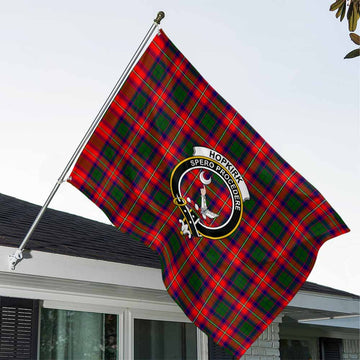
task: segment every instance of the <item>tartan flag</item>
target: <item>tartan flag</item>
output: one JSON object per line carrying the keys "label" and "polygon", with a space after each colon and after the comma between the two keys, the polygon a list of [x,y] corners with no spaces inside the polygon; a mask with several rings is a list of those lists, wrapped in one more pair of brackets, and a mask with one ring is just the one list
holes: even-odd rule
{"label": "tartan flag", "polygon": [[161,30],[155,37],[130,74],[82,152],[68,180],[103,210],[117,228],[130,234],[157,252],[161,260],[163,280],[168,292],[192,322],[221,345],[240,357],[291,300],[309,275],[320,247],[326,240],[349,231],[344,222],[318,191],[277,154],[251,126],[212,88]]}

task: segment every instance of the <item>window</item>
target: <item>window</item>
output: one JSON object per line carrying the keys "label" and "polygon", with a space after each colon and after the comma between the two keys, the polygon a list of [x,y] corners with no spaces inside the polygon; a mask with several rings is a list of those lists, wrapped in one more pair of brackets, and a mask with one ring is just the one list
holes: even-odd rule
{"label": "window", "polygon": [[117,347],[118,335],[118,324],[117,315],[78,311],[50,309],[43,308],[41,312],[40,345],[40,360],[76,360],[80,359],[85,360],[99,359],[106,360],[117,360],[118,346]]}
{"label": "window", "polygon": [[313,341],[305,339],[280,339],[280,359],[285,360],[313,360],[317,358],[314,347]]}
{"label": "window", "polygon": [[197,331],[195,326],[190,323],[152,320],[134,319],[134,360],[197,360]]}
{"label": "window", "polygon": [[320,359],[323,360],[336,360],[341,359],[342,341],[341,339],[333,338],[321,338],[319,339],[320,347],[320,355],[321,355]]}
{"label": "window", "polygon": [[97,313],[97,306],[69,304],[58,302],[52,302],[41,309],[40,323],[39,360],[91,360],[95,359],[102,360],[201,360],[208,359],[207,352],[207,337],[196,328],[192,323],[188,322],[183,314],[169,312],[112,308],[105,308],[104,311],[113,312],[113,314]]}

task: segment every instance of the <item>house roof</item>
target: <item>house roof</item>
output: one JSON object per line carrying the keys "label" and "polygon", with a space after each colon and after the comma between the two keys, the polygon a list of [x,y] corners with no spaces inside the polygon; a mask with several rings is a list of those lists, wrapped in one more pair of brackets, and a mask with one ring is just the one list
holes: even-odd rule
{"label": "house roof", "polygon": [[[137,240],[133,239],[129,234],[122,233],[113,226],[57,210],[47,209],[27,244],[27,249],[72,256],[74,256],[155,268],[161,268],[160,262],[156,253]],[[40,206],[2,194],[0,194],[0,245],[14,247],[18,247],[21,243],[32,223],[40,210]],[[359,296],[329,287],[309,282],[305,282],[302,288],[303,291],[315,292],[355,298],[359,300]]]}
{"label": "house roof", "polygon": [[[152,250],[130,236],[121,232],[112,226],[64,212],[51,209],[47,209],[25,248],[46,252],[122,263],[157,268],[161,267],[158,257]],[[40,206],[5,195],[0,194],[0,245],[18,247],[21,243],[30,227],[40,210]]]}

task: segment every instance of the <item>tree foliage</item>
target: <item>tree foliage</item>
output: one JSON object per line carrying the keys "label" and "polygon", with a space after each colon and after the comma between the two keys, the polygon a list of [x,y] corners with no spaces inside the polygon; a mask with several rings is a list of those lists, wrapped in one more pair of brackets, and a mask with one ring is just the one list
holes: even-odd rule
{"label": "tree foliage", "polygon": [[[336,11],[336,18],[339,18],[341,22],[346,16],[348,23],[348,27],[350,32],[350,38],[355,44],[360,45],[360,36],[354,33],[356,29],[358,20],[360,16],[360,0],[336,0],[330,7],[329,11]],[[360,55],[360,49],[356,47],[356,49],[347,54],[344,58],[352,58],[356,57]]]}

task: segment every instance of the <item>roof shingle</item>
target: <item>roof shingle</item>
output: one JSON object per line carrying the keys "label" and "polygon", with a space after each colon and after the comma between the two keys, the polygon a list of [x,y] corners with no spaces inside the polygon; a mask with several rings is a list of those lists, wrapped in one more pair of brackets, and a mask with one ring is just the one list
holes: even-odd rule
{"label": "roof shingle", "polygon": [[[37,227],[28,242],[26,248],[28,249],[73,256],[144,266],[155,268],[161,268],[157,254],[140,242],[121,232],[113,226],[67,213],[51,209],[47,209]],[[40,206],[2,194],[0,194],[0,245],[18,247],[21,243],[32,223],[40,210]]]}

